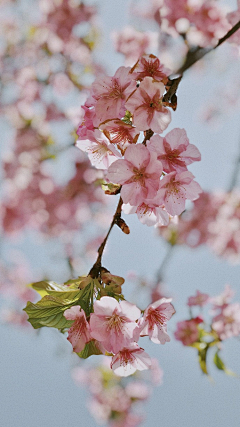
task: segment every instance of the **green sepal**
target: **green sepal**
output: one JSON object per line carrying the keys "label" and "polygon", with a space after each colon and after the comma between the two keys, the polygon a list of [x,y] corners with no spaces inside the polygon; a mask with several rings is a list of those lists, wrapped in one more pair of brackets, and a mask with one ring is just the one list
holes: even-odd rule
{"label": "green sepal", "polygon": [[96,341],[92,340],[91,341],[87,343],[82,351],[76,354],[81,358],[86,359],[92,355],[98,355],[103,354],[101,350],[97,347],[95,342]]}

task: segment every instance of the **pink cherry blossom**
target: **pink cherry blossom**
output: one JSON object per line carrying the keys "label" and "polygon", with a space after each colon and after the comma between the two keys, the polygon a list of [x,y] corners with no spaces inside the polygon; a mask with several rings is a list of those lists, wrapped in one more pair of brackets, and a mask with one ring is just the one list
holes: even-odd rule
{"label": "pink cherry blossom", "polygon": [[201,293],[201,292],[197,290],[196,292],[196,296],[192,296],[188,298],[188,300],[187,305],[191,307],[191,306],[195,306],[197,305],[202,307],[204,305],[209,301],[209,295],[207,294]]}
{"label": "pink cherry blossom", "polygon": [[111,367],[116,375],[123,376],[128,376],[133,374],[137,370],[143,370],[151,368],[151,359],[149,355],[141,348],[135,343],[131,343],[129,346],[124,348],[117,354],[112,358]]}
{"label": "pink cherry blossom", "polygon": [[133,72],[136,79],[137,80],[143,80],[145,76],[146,77],[150,77],[156,81],[167,83],[168,77],[171,73],[171,70],[164,67],[164,66],[156,56],[152,54],[148,55],[144,54],[146,55],[141,56],[138,61],[132,69],[132,73]]}
{"label": "pink cherry blossom", "polygon": [[92,338],[90,334],[90,330],[88,322],[87,322],[85,313],[80,306],[74,306],[69,309],[65,310],[64,315],[67,320],[74,320],[73,324],[70,328],[68,332],[68,339],[71,343],[73,347],[73,351],[77,353],[81,352],[84,348],[86,343],[90,341]]}
{"label": "pink cherry blossom", "polygon": [[126,109],[130,111],[133,115],[133,124],[140,130],[144,131],[150,129],[154,132],[159,133],[163,132],[167,127],[171,120],[171,114],[169,110],[162,105],[162,98],[165,91],[165,87],[163,83],[154,81],[151,77],[145,77],[141,83],[139,87],[129,99],[126,103]]}
{"label": "pink cherry blossom", "polygon": [[197,325],[199,323],[194,320],[196,319],[190,319],[192,320],[188,320],[182,321],[177,323],[177,329],[174,333],[175,338],[180,341],[181,341],[183,345],[188,346],[194,343],[198,340],[199,336],[199,331]]}
{"label": "pink cherry blossom", "polygon": [[107,176],[108,180],[114,183],[122,185],[121,195],[124,203],[129,203],[133,206],[136,206],[142,203],[147,198],[153,198],[157,193],[159,186],[159,180],[162,173],[162,164],[157,159],[156,153],[151,152],[143,145],[130,145],[126,150],[124,159],[118,160],[109,167]]}
{"label": "pink cherry blossom", "polygon": [[172,316],[176,311],[171,303],[172,299],[163,298],[150,304],[144,312],[144,316],[139,322],[140,336],[144,336],[148,335],[153,342],[157,344],[164,344],[170,341],[170,337],[167,333],[167,322]]}
{"label": "pink cherry blossom", "polygon": [[197,182],[193,180],[194,177],[192,173],[188,171],[179,173],[171,172],[160,181],[160,189],[159,187],[158,195],[162,197],[167,211],[172,216],[179,215],[184,211],[185,207],[185,203],[186,199],[193,200],[197,199],[202,190],[200,186]]}
{"label": "pink cherry blossom", "polygon": [[221,313],[213,318],[212,327],[217,333],[219,336],[221,340],[223,340],[231,337],[240,335],[240,304],[238,303],[234,303],[226,306],[223,306]]}
{"label": "pink cherry blossom", "polygon": [[161,226],[167,226],[169,222],[169,215],[166,211],[163,206],[159,206],[158,199],[160,199],[156,197],[152,199],[147,199],[142,203],[138,206],[132,206],[129,204],[123,204],[122,211],[126,214],[132,214],[136,213],[140,222],[148,226],[158,225]]}
{"label": "pink cherry blossom", "polygon": [[121,301],[120,303],[112,297],[105,296],[94,302],[94,313],[91,313],[90,320],[91,335],[96,339],[102,343],[102,344],[108,352],[117,353],[124,347],[129,345],[133,340],[133,333],[137,326],[136,321],[140,316],[140,310],[134,305],[126,301]]}
{"label": "pink cherry blossom", "polygon": [[187,170],[187,166],[195,161],[201,161],[201,155],[199,151],[195,145],[189,143],[185,129],[176,128],[171,131],[163,138],[158,135],[154,135],[147,144],[150,151],[152,150],[157,152],[158,158],[162,163],[163,165],[163,170],[168,173],[175,171],[180,172]]}
{"label": "pink cherry blossom", "polygon": [[137,141],[139,135],[139,131],[134,127],[130,124],[125,123],[121,120],[112,120],[101,125],[101,129],[112,144],[116,144],[118,148],[121,152],[123,154],[128,146],[131,144],[135,144]]}
{"label": "pink cherry blossom", "polygon": [[84,140],[81,139],[77,140],[75,145],[81,150],[88,153],[89,158],[91,162],[96,168],[101,169],[106,169],[121,156],[117,149],[113,146],[102,132],[98,130],[92,131],[88,130],[87,133],[87,138]]}
{"label": "pink cherry blossom", "polygon": [[[238,9],[233,12],[227,14],[227,16],[226,16],[228,21],[231,25],[232,26],[236,25],[237,23],[240,19],[240,0],[237,0]],[[230,42],[235,43],[239,45],[240,43],[240,29],[239,29],[226,41]]]}
{"label": "pink cherry blossom", "polygon": [[124,104],[127,99],[136,88],[136,83],[133,78],[130,73],[129,75],[130,67],[120,67],[118,69],[113,77],[106,76],[102,78],[96,79],[92,86],[92,97],[96,100],[95,109],[97,117],[101,122],[110,119],[115,119],[123,117],[125,113],[125,109]]}

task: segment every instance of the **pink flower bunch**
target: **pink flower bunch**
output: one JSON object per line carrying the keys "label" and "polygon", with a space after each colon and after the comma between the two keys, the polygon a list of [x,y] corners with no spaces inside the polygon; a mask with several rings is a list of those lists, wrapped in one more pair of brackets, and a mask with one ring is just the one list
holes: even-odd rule
{"label": "pink flower bunch", "polygon": [[186,244],[192,247],[196,247],[202,244],[206,244],[219,256],[221,256],[233,263],[240,263],[240,192],[236,189],[227,193],[205,193],[201,194],[198,200],[194,201],[193,208],[187,211],[179,218],[177,223],[172,223],[167,227],[159,229],[161,235],[173,243],[182,244]]}
{"label": "pink flower bunch", "polygon": [[153,6],[152,16],[162,29],[173,35],[173,30],[178,34],[184,34],[189,42],[193,45],[198,45],[204,47],[216,43],[217,40],[225,35],[225,34],[231,27],[229,24],[223,9],[219,6],[217,1],[213,0],[200,0],[196,1],[188,0],[184,0],[178,1],[177,8],[175,0],[165,0],[161,1],[152,0],[151,2]]}
{"label": "pink flower bunch", "polygon": [[[105,423],[112,427],[138,426],[143,420],[143,414],[135,411],[135,406],[139,403],[143,404],[148,398],[151,392],[151,386],[156,385],[150,369],[149,376],[142,378],[139,374],[137,379],[133,376],[129,379],[123,378],[116,376],[110,368],[107,357],[103,362],[97,366],[87,370],[77,366],[72,372],[73,379],[77,385],[87,387],[90,393],[90,399],[88,406],[91,413],[98,423]],[[157,370],[162,372],[159,367],[155,369],[154,374],[156,377]],[[158,362],[154,358],[154,364]]]}
{"label": "pink flower bunch", "polygon": [[[76,144],[81,150],[87,152],[93,165],[104,170],[107,181],[118,185],[121,189],[121,196],[124,203],[123,209],[125,213],[136,213],[141,221],[148,225],[168,225],[169,216],[180,215],[185,208],[186,199],[193,200],[197,199],[201,191],[199,184],[194,181],[194,176],[187,169],[188,165],[201,159],[200,153],[194,145],[190,144],[184,129],[174,129],[164,137],[158,135],[166,129],[171,119],[171,115],[163,99],[170,71],[164,67],[156,56],[143,54],[132,68],[128,67],[120,67],[112,77],[97,78],[92,86],[90,96],[83,107],[84,111],[83,121],[77,131],[79,138]],[[145,132],[145,138],[142,144],[138,143],[140,132]]]}
{"label": "pink flower bunch", "polygon": [[[196,296],[192,296],[188,298],[188,305],[191,309],[191,312],[198,307],[198,309],[210,304],[210,308],[207,315],[203,317],[201,313],[196,317],[192,316],[189,320],[185,320],[177,323],[177,328],[174,334],[176,339],[182,342],[183,345],[188,346],[193,346],[201,348],[202,343],[202,349],[205,344],[218,345],[220,341],[223,341],[231,337],[238,336],[240,335],[240,304],[236,302],[234,303],[231,302],[234,293],[230,287],[226,286],[224,292],[216,297],[210,298],[208,294],[197,291]],[[204,341],[206,337],[208,341]]]}
{"label": "pink flower bunch", "polygon": [[148,336],[155,343],[160,344],[164,344],[170,340],[167,330],[167,323],[175,312],[170,299],[163,298],[148,306],[141,318],[141,311],[134,305],[124,300],[119,302],[114,297],[104,296],[94,302],[93,311],[87,321],[84,310],[79,306],[74,306],[64,312],[65,319],[74,321],[68,332],[68,339],[71,343],[75,352],[81,352],[89,341],[94,340],[99,349],[104,353],[106,352],[112,355],[111,367],[115,374],[121,376],[127,376],[132,374],[137,370],[143,370],[151,368],[151,361],[150,357],[137,343],[140,336]]}

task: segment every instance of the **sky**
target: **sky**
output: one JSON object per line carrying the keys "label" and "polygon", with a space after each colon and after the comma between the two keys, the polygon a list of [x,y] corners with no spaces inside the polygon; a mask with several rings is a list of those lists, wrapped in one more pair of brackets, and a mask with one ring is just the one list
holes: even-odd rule
{"label": "sky", "polygon": [[[95,427],[97,422],[89,415],[86,406],[86,391],[76,386],[71,377],[71,369],[77,362],[75,356],[71,354],[71,346],[57,331],[44,328],[38,333],[0,324],[1,337],[0,358],[0,383],[1,390],[0,425],[7,427],[49,427],[82,426]],[[180,342],[173,340],[165,345],[156,346],[145,339],[144,347],[151,356],[158,358],[164,373],[163,384],[155,389],[149,401],[145,406],[147,415],[143,426],[193,427],[212,427],[239,426],[240,412],[240,379],[226,376],[212,366],[210,370],[212,381],[203,376],[198,367],[196,354],[193,349],[183,347]],[[202,153],[202,161],[189,167],[204,190],[210,190],[228,187],[230,181],[235,159],[239,151],[240,134],[239,111],[232,109],[224,117],[219,125],[215,127],[208,126],[201,120],[200,107],[211,101],[216,91],[223,91],[227,84],[221,64],[221,55],[225,56],[227,51],[223,46],[205,61],[205,67],[198,66],[197,73],[189,71],[181,82],[178,92],[178,106],[168,131],[175,127],[185,128],[190,142],[196,145]],[[218,258],[205,247],[190,249],[181,247],[174,250],[165,272],[164,279],[168,293],[172,295],[175,308],[177,312],[169,325],[169,332],[172,337],[176,322],[184,319],[187,315],[186,301],[189,295],[195,294],[196,289],[215,295],[221,293],[228,282],[236,292],[236,300],[240,301],[240,265],[231,265],[225,260]],[[156,230],[142,225],[135,216],[125,216],[131,232],[127,237],[117,229],[113,229],[103,258],[105,266],[113,273],[125,277],[130,269],[143,276],[153,278],[167,250],[167,245],[157,235]],[[127,0],[113,1],[101,0],[100,6],[103,21],[104,37],[100,55],[108,63],[112,73],[122,64],[120,55],[115,54],[109,43],[109,33],[114,29],[120,29],[127,21]],[[229,367],[240,375],[240,341],[231,340],[224,345],[223,357]],[[33,256],[41,269],[45,256],[37,246]],[[127,296],[131,294],[131,283],[126,282],[123,289]],[[237,70],[233,70],[227,75],[227,79],[233,78]],[[56,261],[56,281],[60,281],[58,266]],[[114,213],[115,207],[112,201],[110,208]]]}

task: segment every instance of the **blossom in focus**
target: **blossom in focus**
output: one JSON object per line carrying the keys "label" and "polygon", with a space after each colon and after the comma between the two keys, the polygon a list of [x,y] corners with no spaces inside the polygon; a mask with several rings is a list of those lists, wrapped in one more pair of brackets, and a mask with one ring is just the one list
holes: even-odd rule
{"label": "blossom in focus", "polygon": [[145,77],[137,89],[134,93],[128,100],[125,105],[127,110],[129,110],[133,115],[133,123],[137,128],[139,130],[144,131],[150,129],[154,132],[158,133],[162,133],[166,129],[169,124],[171,120],[171,114],[169,110],[163,106],[162,102],[162,98],[165,91],[165,87],[163,83],[155,81],[150,77]]}
{"label": "blossom in focus", "polygon": [[199,339],[198,321],[195,321],[195,319],[190,319],[192,320],[188,320],[182,321],[177,323],[177,329],[174,333],[174,335],[177,340],[181,341],[183,345],[188,346],[196,342]]}
{"label": "blossom in focus", "polygon": [[201,155],[199,151],[195,145],[189,143],[185,129],[176,128],[171,131],[163,138],[158,135],[154,135],[147,144],[150,151],[155,151],[157,154],[157,158],[161,161],[163,166],[163,170],[168,173],[175,171],[180,172],[187,170],[187,165],[188,165],[196,161],[201,161]]}
{"label": "blossom in focus", "polygon": [[197,306],[195,305],[201,306],[201,307],[207,303],[208,303],[209,299],[209,295],[207,294],[201,293],[201,292],[197,290],[196,292],[196,296],[192,296],[188,298],[188,300],[187,305],[191,307],[192,306]]}
{"label": "blossom in focus", "polygon": [[150,304],[144,312],[144,316],[140,319],[139,324],[140,336],[144,336],[148,335],[153,342],[157,344],[164,344],[170,341],[170,337],[167,333],[167,322],[172,316],[176,311],[171,303],[172,299],[163,298],[151,304]]}
{"label": "blossom in focus", "polygon": [[159,187],[160,177],[162,173],[162,164],[157,159],[156,153],[151,152],[143,145],[130,145],[126,150],[124,159],[118,160],[111,165],[108,170],[107,179],[114,183],[122,185],[121,195],[124,203],[129,203],[133,206],[137,206],[143,202],[148,198],[153,198],[157,193]]}
{"label": "blossom in focus", "polygon": [[137,141],[139,135],[139,131],[134,127],[130,124],[125,123],[121,120],[111,120],[101,125],[101,129],[112,144],[116,144],[116,145],[123,155],[127,147],[131,144],[135,144]]}
{"label": "blossom in focus", "polygon": [[140,222],[149,226],[157,225],[162,226],[167,226],[169,222],[169,215],[161,204],[159,207],[159,199],[160,198],[156,197],[152,199],[147,199],[142,203],[138,206],[132,206],[129,204],[124,204],[122,209],[125,214],[131,214],[136,213]]}
{"label": "blossom in focus", "polygon": [[93,339],[90,334],[90,330],[89,325],[86,319],[86,316],[84,310],[82,310],[80,306],[74,306],[69,309],[65,310],[64,315],[67,320],[73,320],[74,322],[70,328],[68,332],[68,339],[71,343],[73,347],[73,351],[77,353],[81,352],[84,348],[86,343]]}
{"label": "blossom in focus", "polygon": [[133,333],[137,326],[136,322],[139,318],[141,312],[135,305],[125,301],[118,302],[116,299],[108,296],[103,296],[101,299],[94,302],[94,313],[91,313],[90,320],[91,336],[102,343],[102,344],[108,352],[117,353],[124,347],[128,346],[133,340]]}
{"label": "blossom in focus", "polygon": [[132,69],[132,71],[136,80],[142,80],[146,77],[150,77],[156,81],[162,82],[166,84],[168,80],[168,75],[172,74],[171,73],[171,70],[165,67],[155,55],[151,54],[147,55],[147,54],[143,55],[142,55]]}
{"label": "blossom in focus", "polygon": [[121,157],[120,154],[114,146],[113,146],[102,132],[98,130],[93,131],[87,131],[87,138],[84,140],[81,139],[77,140],[75,145],[81,150],[88,153],[89,158],[91,162],[96,168],[101,169],[107,169],[112,163],[116,161],[117,158]]}
{"label": "blossom in focus", "polygon": [[197,199],[202,190],[200,186],[197,182],[193,180],[194,177],[192,173],[188,171],[178,173],[172,172],[165,176],[160,182],[160,187],[158,193],[158,195],[162,197],[166,209],[169,214],[173,216],[176,215],[180,215],[184,211],[186,199],[193,200]]}
{"label": "blossom in focus", "polygon": [[115,374],[121,376],[128,376],[133,374],[136,370],[140,370],[140,371],[148,369],[151,367],[151,359],[149,355],[141,348],[135,343],[131,343],[129,346],[124,348],[117,354],[112,358],[111,367]]}
{"label": "blossom in focus", "polygon": [[130,72],[130,67],[120,67],[118,69],[113,77],[107,76],[96,79],[92,86],[92,96],[96,101],[95,106],[95,110],[97,118],[102,122],[109,119],[115,119],[123,117],[125,113],[125,109],[124,104],[127,99],[136,88],[136,83],[133,79],[132,75],[128,73]]}

